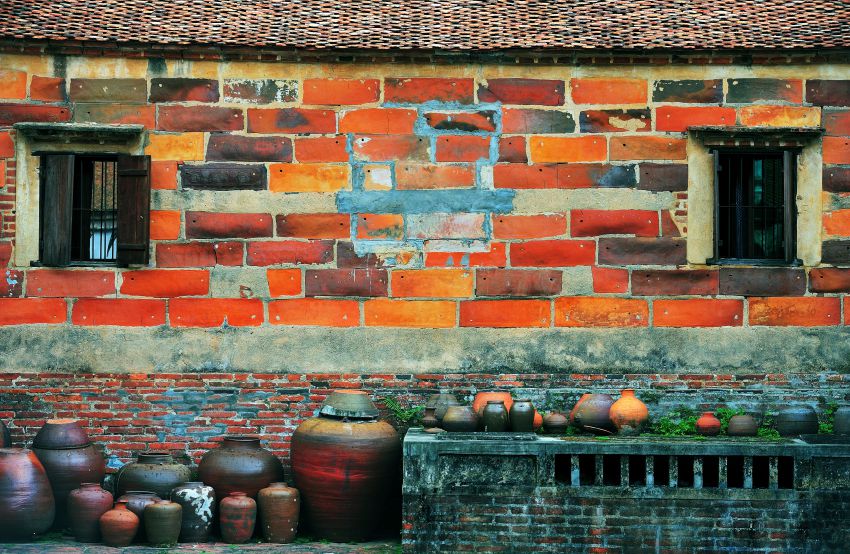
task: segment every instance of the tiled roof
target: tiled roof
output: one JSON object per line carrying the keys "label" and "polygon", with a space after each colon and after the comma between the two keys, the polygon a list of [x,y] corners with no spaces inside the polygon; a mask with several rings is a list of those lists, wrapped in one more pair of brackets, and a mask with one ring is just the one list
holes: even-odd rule
{"label": "tiled roof", "polygon": [[0,4],[0,38],[96,41],[133,43],[312,49],[423,50],[482,51],[504,49],[678,49],[697,50],[720,49],[801,49],[850,47],[850,2],[839,0],[302,0],[275,1],[259,0],[3,0]]}

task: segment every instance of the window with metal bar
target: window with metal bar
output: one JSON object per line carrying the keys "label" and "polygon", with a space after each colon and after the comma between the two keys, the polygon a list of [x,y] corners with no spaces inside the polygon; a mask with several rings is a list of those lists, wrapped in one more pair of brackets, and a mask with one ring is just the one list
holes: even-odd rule
{"label": "window with metal bar", "polygon": [[117,175],[115,159],[77,156],[75,160],[76,165],[75,172],[73,197],[71,262],[114,262],[117,258]]}

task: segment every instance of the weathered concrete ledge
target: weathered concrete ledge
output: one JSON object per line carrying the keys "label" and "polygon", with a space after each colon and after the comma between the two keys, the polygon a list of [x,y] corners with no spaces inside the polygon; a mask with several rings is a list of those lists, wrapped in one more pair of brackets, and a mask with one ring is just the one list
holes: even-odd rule
{"label": "weathered concrete ledge", "polygon": [[477,372],[530,373],[597,372],[605,373],[698,372],[723,372],[728,373],[825,371],[850,372],[850,327],[812,328],[620,329],[447,329],[321,328],[266,326],[251,328],[192,329],[47,326],[7,326],[0,331],[0,368],[7,372],[187,372],[197,371],[264,372],[451,373]]}

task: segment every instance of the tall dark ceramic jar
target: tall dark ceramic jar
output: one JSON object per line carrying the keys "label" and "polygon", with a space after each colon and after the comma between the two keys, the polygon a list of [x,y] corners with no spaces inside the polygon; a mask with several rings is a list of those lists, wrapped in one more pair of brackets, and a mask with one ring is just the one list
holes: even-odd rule
{"label": "tall dark ceramic jar", "polygon": [[608,434],[613,433],[616,429],[610,418],[610,409],[614,402],[613,398],[607,394],[590,394],[576,405],[574,416],[574,423],[583,430],[598,434]]}
{"label": "tall dark ceramic jar", "polygon": [[56,504],[56,515],[53,527],[57,529],[66,529],[70,524],[67,508],[69,494],[84,483],[101,483],[105,474],[105,460],[100,450],[92,444],[77,420],[64,419],[48,420],[33,439],[33,451],[42,463],[50,481]]}
{"label": "tall dark ceramic jar", "polygon": [[99,542],[100,538],[99,520],[101,516],[113,507],[113,495],[96,483],[83,483],[80,488],[74,490],[69,494],[67,509],[73,534],[78,542],[93,543]]}
{"label": "tall dark ceramic jar", "polygon": [[217,510],[215,491],[212,487],[201,482],[188,482],[173,488],[170,499],[182,506],[182,518],[179,542],[196,543],[208,542],[211,528],[214,523]]}
{"label": "tall dark ceramic jar", "polygon": [[285,544],[293,541],[297,533],[300,509],[300,495],[298,490],[292,487],[288,487],[286,483],[272,483],[258,493],[257,501],[260,521],[264,537],[267,542]]}
{"label": "tall dark ceramic jar", "polygon": [[182,513],[182,508],[179,504],[166,500],[160,500],[145,506],[144,517],[145,529],[148,541],[151,545],[160,547],[171,546],[177,544],[181,529]]}
{"label": "tall dark ceramic jar", "polygon": [[136,461],[124,465],[119,471],[116,478],[116,494],[121,495],[129,491],[149,491],[164,499],[169,498],[171,492],[175,487],[188,481],[191,477],[191,470],[184,465],[174,461],[172,456],[166,452],[146,452],[138,454]]}
{"label": "tall dark ceramic jar", "polygon": [[808,406],[792,406],[783,409],[779,412],[774,421],[774,427],[779,434],[784,437],[795,436],[803,434],[816,434],[819,428],[819,424],[816,411]]}
{"label": "tall dark ceramic jar", "polygon": [[533,432],[534,428],[535,408],[529,399],[518,399],[513,404],[510,410],[509,416],[510,420],[511,430],[515,432]]}
{"label": "tall dark ceramic jar", "polygon": [[834,412],[833,433],[841,435],[846,435],[850,434],[850,406],[841,406]]}
{"label": "tall dark ceramic jar", "polygon": [[259,491],[273,482],[284,480],[284,474],[281,462],[275,455],[261,447],[259,438],[254,436],[226,436],[219,447],[204,454],[198,468],[199,479],[214,488],[218,499],[222,500],[232,492],[242,492],[254,499]]}
{"label": "tall dark ceramic jar", "polygon": [[128,509],[138,517],[139,521],[138,531],[136,537],[136,542],[146,542],[146,536],[144,522],[144,511],[147,506],[161,499],[155,493],[148,491],[129,491],[125,494],[117,498],[117,502],[125,502]]}
{"label": "tall dark ceramic jar", "polygon": [[491,400],[487,402],[482,411],[481,418],[484,432],[503,432],[509,430],[509,419],[508,412],[503,401],[499,400]]}
{"label": "tall dark ceramic jar", "polygon": [[397,432],[389,424],[378,420],[378,411],[364,391],[336,391],[327,398],[320,411],[320,415],[302,423],[293,434],[291,448],[291,460],[296,486],[300,490],[304,517],[312,533],[321,538],[337,542],[360,541],[368,539],[376,533],[387,515],[387,509],[399,484],[400,444]]}
{"label": "tall dark ceramic jar", "polygon": [[18,448],[1,448],[0,453],[0,541],[14,539],[27,539],[48,531],[53,523],[55,512],[54,496],[44,467],[32,451]]}
{"label": "tall dark ceramic jar", "polygon": [[249,497],[243,492],[232,492],[220,502],[220,528],[223,541],[230,544],[241,544],[247,542],[253,535],[256,523],[257,507],[255,500]]}

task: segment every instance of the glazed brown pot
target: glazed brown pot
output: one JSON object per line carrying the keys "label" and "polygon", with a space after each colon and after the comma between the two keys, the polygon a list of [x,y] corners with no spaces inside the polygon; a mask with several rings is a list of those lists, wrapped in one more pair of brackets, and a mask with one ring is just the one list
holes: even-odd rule
{"label": "glazed brown pot", "polygon": [[233,492],[243,492],[254,499],[260,490],[272,482],[281,481],[284,476],[282,464],[278,458],[260,446],[260,438],[251,436],[226,436],[219,447],[204,454],[198,468],[199,479],[214,488],[217,498],[223,499]]}
{"label": "glazed brown pot", "polygon": [[257,501],[260,520],[264,537],[267,542],[285,544],[293,541],[297,533],[300,509],[300,495],[298,490],[282,483],[273,483],[259,492]]}
{"label": "glazed brown pot", "polygon": [[191,470],[183,464],[175,462],[170,454],[166,452],[145,452],[138,454],[136,461],[124,465],[117,474],[115,488],[116,494],[121,495],[129,491],[151,491],[161,498],[167,499],[175,487],[188,481],[191,477]]}
{"label": "glazed brown pot", "polygon": [[645,426],[649,416],[649,411],[645,404],[636,397],[634,389],[625,389],[621,391],[621,397],[611,405],[609,412],[609,416],[612,422],[620,434],[627,435],[634,435],[639,433]]}
{"label": "glazed brown pot", "polygon": [[700,418],[697,419],[696,424],[696,430],[700,435],[709,436],[715,436],[719,434],[721,429],[721,423],[717,417],[716,418],[713,412],[707,411],[702,414]]}
{"label": "glazed brown pot", "polygon": [[495,400],[499,400],[503,401],[506,410],[509,412],[514,402],[512,397],[509,392],[492,391],[478,392],[475,397],[472,405],[473,409],[480,417],[488,401]]}
{"label": "glazed brown pot", "polygon": [[850,406],[842,406],[837,409],[834,414],[833,430],[834,434],[845,435],[850,434]]}
{"label": "glazed brown pot", "polygon": [[201,482],[187,482],[174,488],[171,493],[171,500],[182,506],[182,521],[179,542],[198,543],[203,543],[209,540],[210,531],[215,519],[217,508],[215,492],[212,487]]}
{"label": "glazed brown pot", "polygon": [[568,417],[561,413],[557,412],[553,412],[543,418],[543,428],[545,433],[550,434],[564,434],[569,425]]}
{"label": "glazed brown pot", "polygon": [[220,526],[222,539],[225,543],[236,544],[241,544],[246,542],[252,537],[256,523],[257,509],[256,502],[243,492],[232,492],[220,502]]}
{"label": "glazed brown pot", "polygon": [[607,434],[615,432],[615,428],[610,418],[610,409],[614,402],[613,398],[607,394],[590,394],[577,404],[574,415],[574,423],[583,430],[597,434]]}
{"label": "glazed brown pot", "polygon": [[422,424],[425,429],[430,429],[435,428],[439,426],[439,422],[435,414],[437,408],[431,407],[426,407],[422,419]]}
{"label": "glazed brown pot", "polygon": [[590,397],[590,393],[584,393],[576,403],[573,407],[569,413],[569,424],[572,425],[576,422],[574,420],[575,418],[575,414],[578,409],[583,402],[587,400],[588,397]]}
{"label": "glazed brown pot", "polygon": [[118,547],[125,547],[130,545],[137,534],[140,526],[140,521],[137,515],[129,510],[126,501],[119,500],[116,504],[114,508],[104,513],[99,520],[99,525],[103,541],[107,546]]}
{"label": "glazed brown pot", "polygon": [[805,406],[793,406],[781,410],[774,420],[774,427],[779,434],[784,437],[795,436],[803,434],[814,434],[818,433],[819,427],[817,415],[815,411],[811,407]]}
{"label": "glazed brown pot", "polygon": [[101,516],[113,507],[113,495],[104,489],[97,483],[83,483],[79,488],[72,491],[68,496],[67,507],[71,528],[77,542],[92,543],[99,542],[100,537],[99,521]]}
{"label": "glazed brown pot", "polygon": [[18,448],[1,448],[0,453],[0,540],[31,538],[50,529],[55,516],[55,504],[52,490],[44,467],[32,451]]}
{"label": "glazed brown pot", "polygon": [[435,416],[440,424],[449,406],[457,406],[461,404],[453,394],[445,393],[438,393],[431,396],[427,402],[426,407],[435,407]]}
{"label": "glazed brown pot", "polygon": [[118,502],[123,501],[127,503],[127,508],[137,516],[139,520],[138,529],[136,539],[137,542],[146,542],[146,535],[144,523],[144,511],[147,506],[161,499],[155,493],[148,491],[128,491],[127,493],[119,497]]}
{"label": "glazed brown pot", "polygon": [[[360,541],[373,537],[384,521],[399,486],[400,455],[401,448],[397,432],[388,424],[374,418],[348,419],[321,415],[301,423],[293,434],[291,446],[291,462],[296,485],[300,492],[305,516],[311,530],[317,537],[337,542]],[[444,419],[444,426],[450,414],[451,408]],[[368,400],[366,393],[356,392]]]}
{"label": "glazed brown pot", "polygon": [[0,448],[5,448],[12,447],[12,443],[10,430],[8,428],[2,420],[0,420]]}
{"label": "glazed brown pot", "polygon": [[155,547],[171,546],[177,544],[180,535],[182,516],[182,508],[179,504],[166,500],[158,500],[152,504],[146,505],[144,513],[144,524],[148,542]]}
{"label": "glazed brown pot", "polygon": [[32,443],[33,448],[46,449],[61,449],[85,447],[90,443],[90,439],[80,424],[78,420],[72,419],[52,419],[45,422],[45,423],[35,436]]}
{"label": "glazed brown pot", "polygon": [[750,415],[735,415],[730,418],[727,427],[727,434],[731,436],[755,436],[757,433],[758,425],[755,419]]}
{"label": "glazed brown pot", "polygon": [[85,447],[61,449],[33,448],[33,451],[42,463],[46,471],[51,484],[56,504],[56,515],[53,527],[57,529],[66,529],[70,523],[67,508],[69,494],[84,483],[102,483],[105,472],[105,461],[101,452],[95,445],[90,444]]}
{"label": "glazed brown pot", "polygon": [[533,432],[535,416],[536,412],[533,405],[529,399],[518,399],[513,404],[510,410],[509,417],[511,430],[515,432]]}
{"label": "glazed brown pot", "polygon": [[479,422],[479,418],[473,408],[468,406],[449,406],[442,421],[442,428],[450,432],[475,432],[478,428]]}
{"label": "glazed brown pot", "polygon": [[503,401],[499,400],[489,400],[485,406],[481,415],[481,423],[485,432],[503,432],[509,430],[509,416]]}

